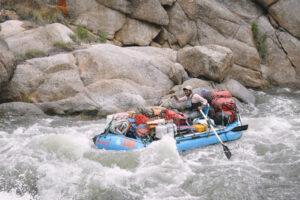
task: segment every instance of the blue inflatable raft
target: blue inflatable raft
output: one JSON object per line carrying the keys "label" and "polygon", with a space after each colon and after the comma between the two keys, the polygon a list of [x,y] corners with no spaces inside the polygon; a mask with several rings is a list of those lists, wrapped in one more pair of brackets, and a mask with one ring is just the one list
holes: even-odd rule
{"label": "blue inflatable raft", "polygon": [[[150,140],[146,138],[133,138],[118,134],[107,132],[101,134],[94,137],[93,140],[95,144],[99,149],[114,150],[131,150],[135,149],[144,148],[151,143],[157,140]],[[174,135],[175,141],[176,139],[176,144],[178,151],[183,151],[204,146],[215,144],[220,142],[212,129],[208,128],[205,132],[191,132],[187,134],[178,134]],[[219,127],[215,127],[216,132],[220,138],[223,142],[235,140],[241,137],[243,133],[243,131],[248,129],[248,125],[242,125],[240,121],[235,122],[230,124],[226,126]]]}

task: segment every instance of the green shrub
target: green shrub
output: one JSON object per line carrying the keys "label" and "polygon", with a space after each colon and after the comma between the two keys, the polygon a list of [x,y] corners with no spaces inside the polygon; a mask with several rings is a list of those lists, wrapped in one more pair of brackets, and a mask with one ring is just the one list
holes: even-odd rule
{"label": "green shrub", "polygon": [[62,14],[56,9],[53,9],[49,10],[50,11],[44,13],[43,17],[44,21],[47,21],[49,23],[53,23],[58,21],[58,16]]}
{"label": "green shrub", "polygon": [[38,57],[42,57],[46,56],[46,52],[45,54],[43,51],[35,49],[30,49],[32,50],[29,50],[24,54],[20,56],[25,60]]}
{"label": "green shrub", "polygon": [[267,35],[265,34],[262,36],[261,36],[258,42],[258,47],[257,47],[259,55],[260,55],[263,60],[266,56],[267,54],[267,47],[266,43]]}
{"label": "green shrub", "polygon": [[25,97],[24,102],[28,103],[32,103],[32,101],[29,97]]}
{"label": "green shrub", "polygon": [[73,46],[72,43],[68,42],[67,43],[62,41],[57,41],[52,44],[54,45],[52,46],[57,47],[64,50],[69,51],[73,49],[72,46]]}
{"label": "green shrub", "polygon": [[251,26],[252,27],[251,31],[252,30],[253,35],[255,39],[257,39],[258,29],[258,25],[256,21],[254,21]]}
{"label": "green shrub", "polygon": [[28,8],[24,7],[20,13],[19,13],[22,18],[28,20],[30,20],[38,24],[42,24],[53,23],[58,21],[58,16],[61,15],[56,9],[39,10],[37,9]]}
{"label": "green shrub", "polygon": [[29,16],[27,17],[32,18],[33,21],[38,22],[43,22],[43,16],[41,11],[37,10],[32,10],[29,14]]}
{"label": "green shrub", "polygon": [[69,36],[73,41],[74,42],[78,41],[77,40],[77,36],[74,34],[69,34]]}
{"label": "green shrub", "polygon": [[16,9],[14,4],[10,2],[4,2],[6,3],[2,3],[0,4],[3,9],[8,10],[15,10]]}
{"label": "green shrub", "polygon": [[107,34],[103,31],[98,31],[97,35],[99,36],[98,40],[102,43],[105,43],[107,40]]}
{"label": "green shrub", "polygon": [[76,33],[77,37],[81,40],[85,40],[84,41],[88,40],[89,36],[88,31],[85,27],[81,25],[77,25],[76,28]]}

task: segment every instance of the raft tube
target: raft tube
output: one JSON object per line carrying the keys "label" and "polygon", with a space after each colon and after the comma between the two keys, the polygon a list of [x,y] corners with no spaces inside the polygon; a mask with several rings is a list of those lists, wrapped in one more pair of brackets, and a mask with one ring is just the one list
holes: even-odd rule
{"label": "raft tube", "polygon": [[[118,151],[123,150],[127,151],[128,150],[138,149],[147,147],[151,143],[148,139],[138,139],[127,137],[123,135],[115,134],[111,133],[96,135],[93,139],[94,142],[98,149],[114,150]],[[204,132],[199,132],[187,134],[180,136],[175,137],[177,147],[178,151],[183,151],[200,147],[214,144],[219,143],[219,141],[212,129],[211,130]],[[239,122],[235,122],[224,127],[222,128],[215,128],[219,136],[223,142],[231,141],[236,140],[242,136],[243,130],[247,130],[248,125],[243,125]],[[157,141],[152,141],[153,142]]]}

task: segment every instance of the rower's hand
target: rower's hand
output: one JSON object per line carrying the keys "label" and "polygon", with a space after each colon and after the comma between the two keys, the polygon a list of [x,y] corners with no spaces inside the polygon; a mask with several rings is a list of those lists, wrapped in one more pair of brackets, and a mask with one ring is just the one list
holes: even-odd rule
{"label": "rower's hand", "polygon": [[199,111],[203,109],[202,108],[200,105],[198,108]]}

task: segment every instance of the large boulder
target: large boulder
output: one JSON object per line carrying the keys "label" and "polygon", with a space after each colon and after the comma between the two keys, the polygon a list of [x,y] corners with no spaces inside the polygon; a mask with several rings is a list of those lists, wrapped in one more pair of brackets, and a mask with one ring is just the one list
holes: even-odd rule
{"label": "large boulder", "polygon": [[[73,42],[69,35],[74,34],[69,28],[64,25],[57,23],[50,24],[36,28],[28,30],[23,30],[20,25],[16,26],[16,29],[7,31],[3,28],[7,26],[11,28],[10,23],[2,23],[1,25],[4,33],[3,37],[8,45],[9,49],[15,53],[20,54],[24,54],[29,51],[33,50],[37,50],[42,52],[47,53],[53,48],[53,44],[58,41],[68,43]],[[18,24],[15,21],[14,24]],[[1,30],[0,35],[1,36]]]}
{"label": "large boulder", "polygon": [[133,10],[130,16],[139,20],[143,20],[148,22],[153,23],[160,25],[167,25],[169,22],[169,20],[168,16],[166,12],[159,1],[160,0],[131,0],[132,4]]}
{"label": "large boulder", "polygon": [[[76,7],[80,8],[82,4],[92,4],[92,3],[96,2],[110,8],[121,12],[127,14],[129,14],[129,16],[138,20],[145,21],[159,25],[166,25],[169,23],[169,19],[167,14],[163,7],[162,6],[159,0],[92,0],[84,1],[84,3],[82,1],[78,0],[68,0],[73,4],[72,7]],[[78,11],[73,12],[78,16]],[[169,2],[165,2],[168,3],[169,5]]]}
{"label": "large boulder", "polygon": [[139,105],[143,106],[156,102],[173,87],[173,83],[169,78],[169,72],[175,63],[174,50],[150,47],[150,49],[133,47],[131,48],[123,48],[106,44],[100,44],[66,54],[59,54],[44,58],[37,58],[26,61],[18,66],[12,79],[6,88],[0,95],[0,100],[6,98],[14,101],[18,100],[25,101],[29,100],[37,104],[45,113],[52,114],[72,114],[91,110],[103,115],[129,109]]}
{"label": "large boulder", "polygon": [[167,75],[169,75],[170,70],[174,67],[174,64],[176,61],[177,52],[171,49],[167,48],[147,47],[125,47],[128,49],[143,53],[144,54],[148,55],[151,59],[148,64],[156,67],[162,72]]}
{"label": "large boulder", "polygon": [[0,40],[0,93],[2,92],[1,89],[3,86],[7,84],[13,74],[13,73],[15,69],[15,57],[12,52],[9,51],[6,43],[1,39]]}
{"label": "large boulder", "polygon": [[[230,9],[230,11],[234,13],[240,17],[243,20],[248,23],[251,23],[253,19],[255,19],[260,16],[264,14],[264,9],[263,9],[258,5],[254,2],[256,0],[225,0],[227,1],[221,0],[217,0],[219,3],[225,5],[225,7]],[[269,0],[268,0],[266,1],[271,1]]]}
{"label": "large boulder", "polygon": [[[261,68],[260,57],[256,49],[251,30],[251,22],[263,14],[263,10],[258,6],[249,0],[240,0],[242,1],[234,0],[227,1],[217,0],[202,0],[192,1],[178,0],[178,2],[190,20],[196,21],[197,29],[197,38],[200,45],[215,44],[229,48],[233,53],[233,63],[241,67],[246,68],[242,71],[253,71],[252,73],[261,72]],[[252,76],[253,82],[256,82],[255,85],[260,82],[263,84],[258,76]],[[241,73],[241,79],[248,79],[247,75]],[[258,86],[263,88],[263,85]]]}
{"label": "large boulder", "polygon": [[[105,5],[105,6],[113,9],[116,10],[120,11],[124,13],[129,14],[132,12],[133,8],[131,4],[131,1],[129,0],[95,0],[98,2],[103,5]],[[68,0],[70,1],[72,0]]]}
{"label": "large boulder", "polygon": [[288,1],[284,0],[280,0],[273,4],[272,4],[268,10],[269,12],[273,17],[279,24],[281,26],[285,28],[289,32],[293,35],[298,38],[300,38],[300,25],[299,27],[300,21],[300,1],[298,0],[290,0]]}
{"label": "large boulder", "polygon": [[199,77],[201,76],[214,81],[221,82],[228,74],[228,72],[232,66],[233,60],[232,51],[228,48],[216,45],[207,45],[205,46],[201,46],[191,47],[185,48],[179,51],[178,50],[177,61],[194,77]]}
{"label": "large boulder", "polygon": [[172,8],[168,10],[168,14],[170,19],[170,22],[166,28],[171,33],[175,36],[178,42],[181,47],[195,40],[197,35],[197,28],[195,22],[188,19],[184,12],[178,3],[175,3],[175,4]]}
{"label": "large boulder", "polygon": [[183,83],[185,81],[189,79],[187,72],[186,72],[181,64],[177,63],[176,63],[170,68],[169,73],[169,78],[175,83],[173,84],[179,85]]}
{"label": "large boulder", "polygon": [[254,105],[256,100],[255,96],[246,88],[241,84],[237,81],[233,79],[227,79],[221,84],[217,86],[219,88],[217,89],[227,90],[231,93],[233,97],[235,97],[243,102]]}
{"label": "large boulder", "polygon": [[0,32],[0,36],[3,38],[5,38],[24,31],[26,30],[24,26],[24,22],[19,20],[9,20],[0,24],[1,27]]}
{"label": "large boulder", "polygon": [[70,11],[73,18],[75,24],[79,24],[84,26],[95,33],[102,31],[106,33],[108,39],[113,39],[116,32],[122,28],[126,21],[126,16],[118,11],[108,8],[100,4],[94,0],[88,0],[84,1],[78,0],[72,0],[70,7]]}
{"label": "large boulder", "polygon": [[15,71],[14,75],[12,79],[1,95],[1,98],[6,98],[10,100],[18,101],[22,101],[29,100],[33,102],[54,101],[66,98],[71,96],[75,96],[79,91],[83,90],[84,86],[82,83],[75,63],[76,61],[72,54],[59,54],[57,55],[43,58],[39,58],[28,60],[23,63],[18,65]]}
{"label": "large boulder", "polygon": [[[103,79],[117,79],[122,78],[131,80],[139,84],[151,87],[155,90],[162,92],[164,92],[173,85],[169,79],[167,73],[169,70],[168,68],[164,74],[160,69],[161,68],[155,64],[160,64],[159,62],[155,62],[156,59],[162,59],[162,55],[160,57],[148,55],[144,53],[127,48],[123,48],[111,45],[96,45],[87,49],[75,51],[74,54],[77,60],[78,66],[80,73],[81,79],[85,85],[88,85]],[[164,86],[163,90],[160,86]],[[168,60],[168,58],[164,58]]]}
{"label": "large boulder", "polygon": [[236,80],[243,85],[247,87],[261,89],[263,89],[269,86],[269,84],[267,80],[265,80],[262,74],[262,72],[249,69],[242,67],[238,65],[234,64],[229,73],[228,78],[230,78]]}
{"label": "large boulder", "polygon": [[[264,42],[260,45],[260,51],[265,54],[263,61],[264,65],[268,68],[268,72],[264,75],[272,84],[280,86],[285,87],[291,83],[296,82],[296,73],[289,59],[284,50],[282,44],[278,40],[277,34],[267,18],[263,16],[258,19],[258,32],[257,37]],[[261,39],[264,38],[264,40]],[[266,70],[263,71],[266,72]]]}
{"label": "large boulder", "polygon": [[0,116],[3,115],[10,115],[25,116],[31,116],[36,115],[41,116],[45,115],[43,111],[38,107],[35,105],[30,103],[18,102],[13,102],[9,103],[6,103],[0,104]]}
{"label": "large boulder", "polygon": [[133,19],[128,19],[127,22],[122,28],[116,35],[116,39],[120,41],[122,44],[127,45],[136,45],[145,46],[150,44],[152,40],[152,39],[156,37],[160,31],[156,26],[143,22]]}
{"label": "large boulder", "polygon": [[286,32],[281,32],[278,34],[278,38],[285,52],[286,52],[289,59],[295,68],[295,70],[298,76],[300,76],[300,55],[299,57],[300,51],[300,41],[288,33]]}

